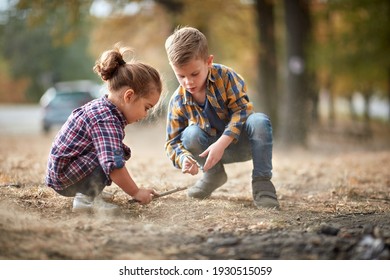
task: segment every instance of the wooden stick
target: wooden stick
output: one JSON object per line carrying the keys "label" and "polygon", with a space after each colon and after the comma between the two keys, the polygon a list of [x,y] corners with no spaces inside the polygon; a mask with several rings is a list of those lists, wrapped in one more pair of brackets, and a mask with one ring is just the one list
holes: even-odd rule
{"label": "wooden stick", "polygon": [[7,183],[3,184],[0,184],[0,187],[13,187],[20,188],[21,186],[21,184],[17,183]]}
{"label": "wooden stick", "polygon": [[[153,199],[155,199],[169,195],[180,191],[186,190],[189,187],[177,187],[177,188],[163,192],[159,194],[154,196]],[[130,198],[129,203],[134,203],[139,201],[135,199],[131,199]]]}

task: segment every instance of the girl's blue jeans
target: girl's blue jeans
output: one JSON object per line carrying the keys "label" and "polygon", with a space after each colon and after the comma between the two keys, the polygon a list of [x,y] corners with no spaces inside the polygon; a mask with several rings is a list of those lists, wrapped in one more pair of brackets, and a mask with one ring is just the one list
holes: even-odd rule
{"label": "girl's blue jeans", "polygon": [[[248,161],[252,159],[253,163],[252,179],[257,180],[269,180],[272,176],[272,152],[273,144],[272,127],[269,118],[265,114],[259,113],[252,113],[247,119],[243,127],[237,143],[232,142],[226,150],[219,164],[220,165],[231,163]],[[205,162],[206,158],[200,158],[198,155],[208,148],[212,144],[217,141],[220,135],[212,137],[196,125],[191,125],[186,128],[183,133],[181,139],[185,148],[192,153],[196,160],[203,166]]]}

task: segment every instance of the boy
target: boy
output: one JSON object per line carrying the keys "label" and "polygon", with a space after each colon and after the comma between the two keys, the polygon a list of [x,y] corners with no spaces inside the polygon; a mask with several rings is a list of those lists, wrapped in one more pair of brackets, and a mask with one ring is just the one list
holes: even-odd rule
{"label": "boy", "polygon": [[246,93],[246,86],[244,80],[231,69],[223,65],[213,63],[213,55],[209,55],[206,37],[197,29],[191,27],[177,28],[172,35],[166,40],[165,46],[170,64],[180,85],[170,99],[167,120],[167,139],[165,147],[168,156],[172,161],[175,167],[180,168],[185,173],[196,175],[201,168],[204,172],[202,178],[188,190],[188,197],[203,199],[209,197],[213,191],[224,184],[228,180],[223,164],[253,160],[252,183],[252,192],[255,205],[259,208],[280,208],[274,185],[270,180],[272,176],[272,129],[270,121],[266,115],[253,112],[253,106]]}

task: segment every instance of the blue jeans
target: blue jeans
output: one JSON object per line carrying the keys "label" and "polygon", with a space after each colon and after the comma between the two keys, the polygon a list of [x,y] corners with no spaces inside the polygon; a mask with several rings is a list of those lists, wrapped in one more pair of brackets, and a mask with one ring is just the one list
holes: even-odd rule
{"label": "blue jeans", "polygon": [[[226,149],[220,162],[216,165],[215,169],[219,169],[221,165],[230,163],[247,161],[253,159],[253,164],[252,179],[257,180],[269,180],[272,176],[272,151],[273,145],[272,128],[270,120],[265,114],[259,113],[254,113],[249,116],[242,129],[238,142],[230,144],[228,148]],[[196,160],[203,166],[205,162],[206,158],[200,158],[198,155],[208,148],[212,144],[217,141],[220,136],[211,137],[204,131],[196,125],[191,125],[186,128],[183,133],[181,139],[185,148],[192,153]],[[214,169],[213,167],[210,171]]]}

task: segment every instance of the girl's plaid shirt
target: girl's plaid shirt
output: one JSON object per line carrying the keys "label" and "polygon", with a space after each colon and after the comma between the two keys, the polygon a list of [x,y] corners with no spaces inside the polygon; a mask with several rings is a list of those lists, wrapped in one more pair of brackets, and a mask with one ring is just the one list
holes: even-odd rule
{"label": "girl's plaid shirt", "polygon": [[[253,106],[248,97],[245,82],[242,77],[229,67],[219,64],[213,64],[209,72],[206,82],[206,95],[210,104],[212,105],[219,118],[224,121],[226,125],[223,134],[233,137],[235,142],[238,140],[242,127],[249,115],[253,113]],[[181,141],[181,135],[187,126],[193,125],[197,125],[211,136],[216,136],[216,130],[210,126],[210,122],[200,106],[193,100],[192,95],[180,85],[171,98],[169,104],[167,120],[167,137],[165,147],[168,156],[172,161],[175,167],[180,168],[183,156],[189,156],[192,154],[184,148]]]}
{"label": "girl's plaid shirt", "polygon": [[57,190],[61,190],[76,183],[88,175],[100,164],[107,176],[106,186],[112,183],[108,174],[115,168],[120,168],[125,165],[125,161],[129,159],[131,155],[131,150],[123,142],[125,135],[124,129],[127,124],[126,119],[116,106],[109,101],[106,96],[89,102],[89,103],[73,111],[71,115],[58,133],[52,145],[48,161],[47,172],[45,181],[48,186]]}

